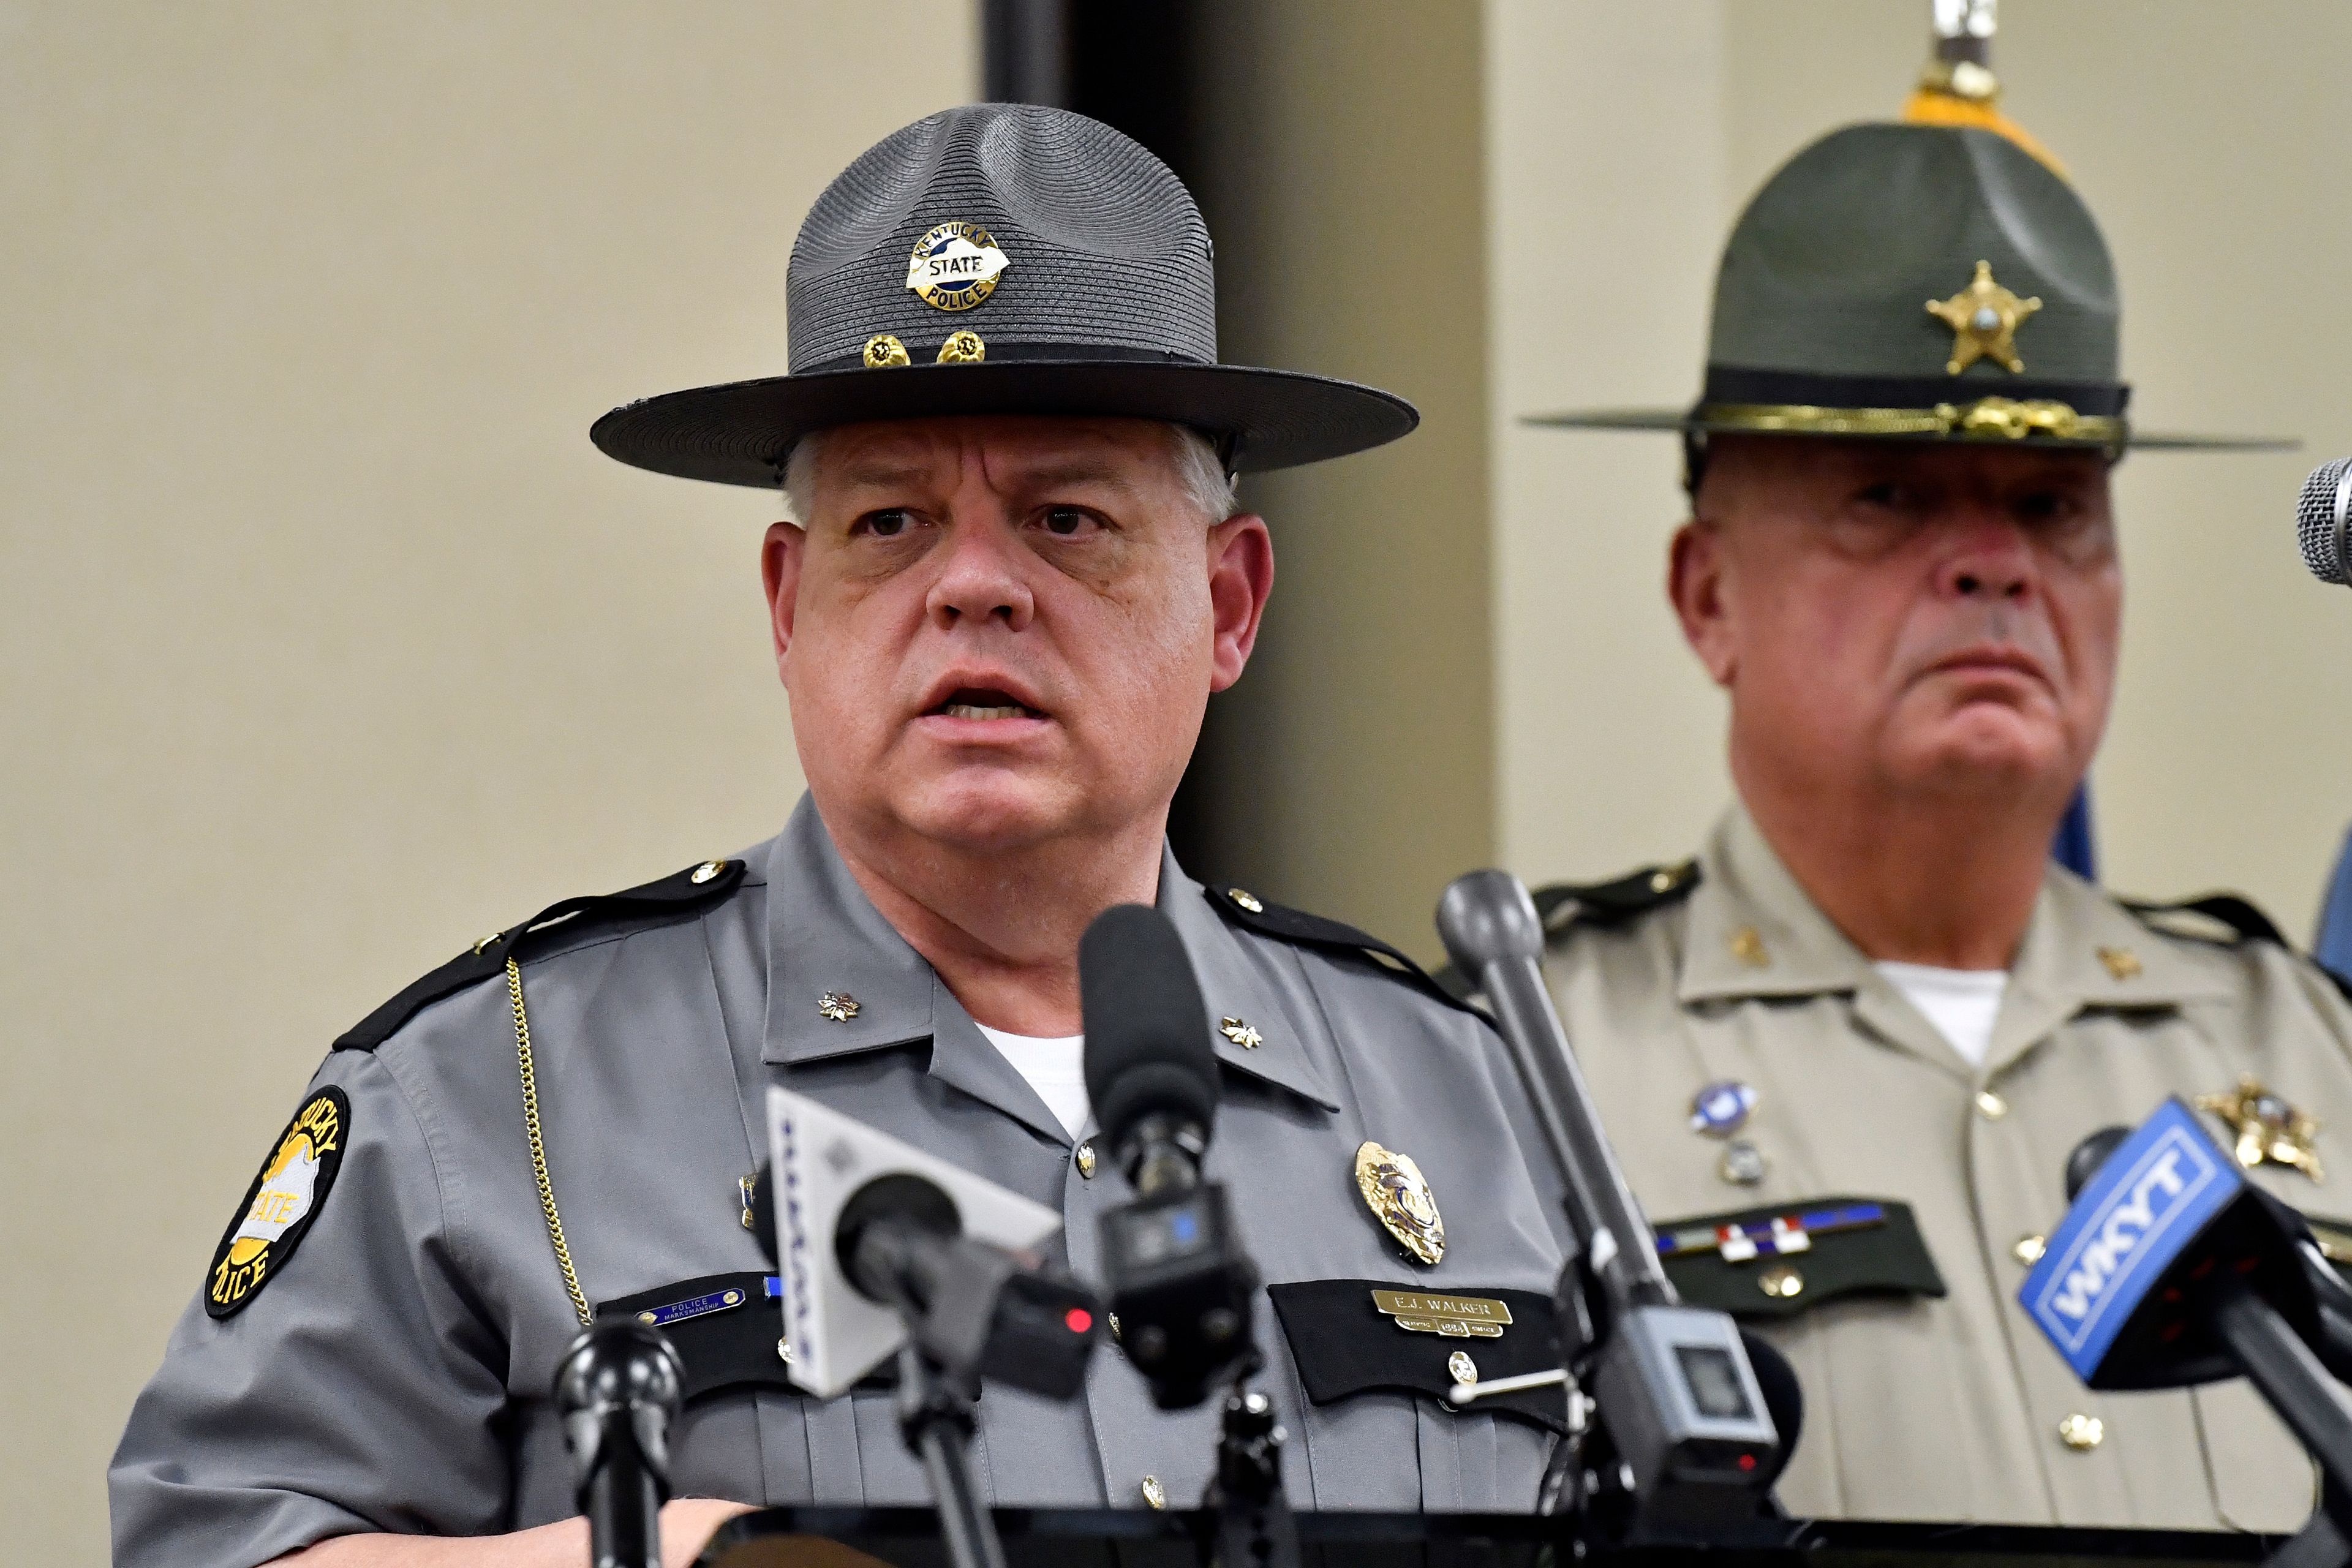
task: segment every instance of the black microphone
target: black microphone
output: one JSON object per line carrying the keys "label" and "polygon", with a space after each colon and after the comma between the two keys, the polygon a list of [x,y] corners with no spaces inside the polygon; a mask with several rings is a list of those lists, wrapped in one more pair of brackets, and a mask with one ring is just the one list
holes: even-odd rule
{"label": "black microphone", "polygon": [[2297,513],[2298,541],[2305,565],[2321,582],[2341,585],[2352,584],[2352,570],[2347,570],[2347,559],[2352,557],[2352,542],[2347,542],[2347,517],[2352,517],[2352,458],[2340,458],[2319,467],[2307,478],[2301,494]]}
{"label": "black microphone", "polygon": [[669,1495],[667,1433],[681,1406],[684,1368],[674,1347],[657,1329],[631,1316],[600,1320],[576,1337],[559,1363],[552,1392],[575,1472],[574,1503],[590,1521],[593,1568],[660,1568],[659,1510]]}
{"label": "black microphone", "polygon": [[1137,1201],[1105,1213],[1100,1223],[1105,1272],[1128,1357],[1146,1377],[1160,1409],[1187,1408],[1202,1403],[1216,1382],[1254,1370],[1257,1355],[1249,1328],[1258,1274],[1243,1247],[1223,1185],[1201,1179],[1219,1094],[1206,1009],[1188,955],[1167,917],[1142,905],[1109,908],[1089,925],[1079,944],[1085,1079],[1095,1114],[1118,1165],[1139,1194]]}
{"label": "black microphone", "polygon": [[1190,960],[1173,927],[1156,909],[1123,904],[1104,911],[1084,931],[1079,949],[1085,1082],[1096,1117],[1110,1143],[1115,1161],[1141,1196],[1189,1190],[1195,1184],[1211,1134],[1218,1100],[1217,1063],[1209,1041],[1206,1009]]}
{"label": "black microphone", "polygon": [[966,1237],[957,1206],[945,1189],[918,1175],[896,1173],[877,1177],[852,1194],[839,1215],[835,1236],[836,1258],[852,1286],[867,1299],[898,1310],[915,1345],[962,1387],[975,1389],[980,1379],[996,1380],[1057,1401],[1074,1397],[1081,1389],[1102,1310],[1093,1295],[1041,1259]]}

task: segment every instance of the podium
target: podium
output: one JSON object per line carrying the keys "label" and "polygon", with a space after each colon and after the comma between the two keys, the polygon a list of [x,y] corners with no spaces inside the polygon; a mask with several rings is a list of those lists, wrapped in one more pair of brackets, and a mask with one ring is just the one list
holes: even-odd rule
{"label": "podium", "polygon": [[[2279,1543],[2279,1538],[2234,1533],[1853,1521],[1757,1521],[1691,1538],[1613,1548],[1591,1556],[1636,1568],[2122,1568],[2127,1564],[2161,1564],[2175,1568],[2252,1568]],[[1563,1521],[1519,1515],[1302,1512],[1297,1516],[1307,1568],[1539,1568],[1568,1567]],[[698,1568],[870,1568],[870,1559],[902,1568],[947,1568],[935,1515],[929,1509],[773,1508],[738,1517],[720,1529],[698,1562]],[[999,1509],[994,1515],[1010,1568],[1199,1568],[1207,1522],[1190,1511]]]}

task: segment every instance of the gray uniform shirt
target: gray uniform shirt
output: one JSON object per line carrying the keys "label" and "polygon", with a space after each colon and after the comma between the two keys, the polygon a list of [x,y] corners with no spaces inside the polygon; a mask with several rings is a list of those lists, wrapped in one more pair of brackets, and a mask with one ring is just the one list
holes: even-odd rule
{"label": "gray uniform shirt", "polygon": [[[2247,1074],[2318,1121],[2322,1179],[2267,1163],[2252,1178],[2309,1214],[2351,1217],[2352,1012],[2323,974],[2273,942],[2194,940],[2152,928],[2098,889],[2053,866],[2032,914],[1981,1068],[1961,1057],[1811,902],[1744,812],[1733,811],[1708,840],[1688,894],[1622,920],[1596,909],[1559,922],[1547,961],[1549,982],[1638,1196],[1660,1229],[1698,1237],[1681,1267],[1686,1293],[1711,1291],[1789,1354],[1807,1396],[1802,1443],[1777,1490],[1795,1514],[2182,1528],[2293,1529],[2315,1500],[2310,1463],[2242,1381],[2184,1393],[2107,1394],[2084,1390],[2015,1301],[2030,1260],[2066,1208],[2063,1166],[2081,1138],[2109,1124],[2137,1125],[2169,1094],[2189,1100],[2234,1090]],[[1808,1251],[1722,1260],[1699,1221],[1837,1213],[1838,1199],[1907,1205],[1916,1239],[1891,1222],[1815,1236]],[[1743,1085],[1757,1098],[1737,1136],[1754,1157],[1743,1172],[1723,1139],[1693,1128],[1694,1096],[1707,1085]]]}
{"label": "gray uniform shirt", "polygon": [[[299,1240],[233,1317],[208,1317],[200,1293],[131,1414],[109,1478],[119,1564],[249,1565],[341,1532],[488,1533],[532,1526],[576,1512],[549,1382],[579,1323],[553,1256],[526,1139],[509,987],[494,977],[426,1005],[375,1048],[335,1051],[313,1079],[349,1097],[342,1165]],[[1528,1173],[1508,1064],[1489,1028],[1340,945],[1277,939],[1163,860],[1160,899],[1197,968],[1224,1073],[1208,1174],[1229,1184],[1244,1235],[1280,1308],[1257,1314],[1269,1391],[1290,1434],[1284,1475],[1298,1508],[1519,1510],[1530,1506],[1557,1430],[1556,1396],[1452,1414],[1438,1396],[1465,1345],[1493,1374],[1538,1366],[1547,1349],[1527,1307],[1500,1341],[1411,1332],[1371,1303],[1371,1288],[1468,1295],[1549,1292],[1559,1257],[1552,1221]],[[684,915],[598,926],[539,949],[521,963],[551,1188],[588,1301],[656,1300],[675,1283],[765,1268],[741,1215],[738,1181],[764,1160],[762,1094],[776,1080],[1058,1210],[1073,1269],[1098,1280],[1097,1216],[1130,1195],[1109,1157],[1067,1131],[849,877],[807,800],[725,897]],[[1174,1507],[1197,1501],[1213,1464],[1213,1411],[1160,1414],[1136,1371],[1107,1342],[1080,1400],[1057,1405],[995,1386],[983,1393],[973,1458],[982,1495],[1003,1505],[1140,1506],[1148,1476]],[[689,1402],[674,1436],[676,1490],[760,1503],[918,1504],[928,1495],[881,1390],[814,1402],[780,1384],[770,1368]],[[1443,1211],[1448,1244],[1434,1268],[1408,1261],[1357,1191],[1355,1151],[1369,1139],[1417,1160]],[[780,1335],[772,1304],[757,1298],[718,1320]],[[856,999],[849,1018],[819,1007],[825,992]]]}

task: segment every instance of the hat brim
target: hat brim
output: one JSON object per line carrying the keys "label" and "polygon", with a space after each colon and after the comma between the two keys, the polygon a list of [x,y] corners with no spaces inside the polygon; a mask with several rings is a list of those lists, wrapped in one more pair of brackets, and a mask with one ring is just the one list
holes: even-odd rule
{"label": "hat brim", "polygon": [[[1706,420],[1691,409],[1625,408],[1569,411],[1522,416],[1520,423],[1530,426],[1610,430],[1755,434],[1753,428],[1740,424]],[[2226,452],[2287,451],[2300,448],[2300,438],[2222,436],[2147,431],[2128,426],[2123,444],[2127,449]],[[1827,432],[1775,431],[1770,434],[1796,438],[1821,438],[1831,434],[1845,439],[1881,439],[1938,443],[2000,444],[2001,438],[1922,435],[1887,436]],[[2102,450],[2104,443],[2093,441],[2064,441],[2037,436],[2030,443],[2039,447],[2063,446]]]}
{"label": "hat brim", "polygon": [[1246,367],[1158,362],[1024,359],[1010,362],[830,371],[744,381],[662,395],[614,408],[594,423],[590,436],[599,449],[623,462],[662,474],[750,487],[776,489],[791,447],[817,429],[875,421],[979,415],[1142,418],[1184,425],[1226,443],[1235,472],[1259,472],[1311,463],[1377,447],[1409,434],[1419,423],[1418,411],[1402,397],[1367,386],[1304,374]]}

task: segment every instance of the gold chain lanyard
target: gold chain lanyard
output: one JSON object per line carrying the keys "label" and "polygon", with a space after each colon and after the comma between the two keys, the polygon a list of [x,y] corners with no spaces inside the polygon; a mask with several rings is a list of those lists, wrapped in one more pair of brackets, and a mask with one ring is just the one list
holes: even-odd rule
{"label": "gold chain lanyard", "polygon": [[511,956],[506,961],[505,971],[514,1016],[526,1133],[537,1187],[554,1255],[575,1312],[583,1329],[591,1324],[593,1316],[577,1278],[556,1204],[546,1157],[538,1103],[533,1057],[519,963]]}

